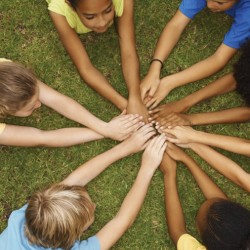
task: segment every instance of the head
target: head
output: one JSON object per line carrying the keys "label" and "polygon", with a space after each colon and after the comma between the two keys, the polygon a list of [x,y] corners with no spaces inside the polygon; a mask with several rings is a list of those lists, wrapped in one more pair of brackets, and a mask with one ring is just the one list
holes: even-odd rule
{"label": "head", "polygon": [[41,104],[38,98],[39,92],[37,84],[37,79],[32,71],[17,63],[11,62],[1,62],[0,65],[0,117],[4,117],[8,115],[21,116],[30,116],[34,109],[38,108]]}
{"label": "head", "polygon": [[244,100],[246,104],[246,105],[250,107],[250,41],[249,41],[244,45],[242,46],[241,50],[241,54],[239,58],[239,59],[234,66],[234,77],[236,81],[236,90],[241,96]]}
{"label": "head", "polygon": [[86,229],[93,223],[94,219],[95,204],[91,200],[85,188],[78,186],[69,186],[60,184],[56,184],[41,192],[37,192],[30,198],[26,212],[26,220],[25,233],[30,243],[46,248],[57,248],[70,249],[76,240],[78,240]]}
{"label": "head", "polygon": [[222,12],[227,10],[231,8],[234,4],[238,2],[240,0],[207,0],[207,7],[213,12]]}
{"label": "head", "polygon": [[114,18],[115,14],[114,6],[112,0],[68,0],[69,3],[74,10],[75,10],[83,24],[88,28],[98,33],[102,33],[106,31],[112,23]]}
{"label": "head", "polygon": [[210,199],[204,202],[200,208],[197,215],[196,221],[198,229],[201,235],[202,240],[204,244],[208,250],[250,250],[250,211],[238,204],[224,199],[218,198],[214,199]]}

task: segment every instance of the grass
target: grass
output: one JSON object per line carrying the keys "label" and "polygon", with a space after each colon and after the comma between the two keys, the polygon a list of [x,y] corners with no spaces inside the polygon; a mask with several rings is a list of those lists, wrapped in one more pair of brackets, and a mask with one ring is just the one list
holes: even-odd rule
{"label": "grass", "polygon": [[[118,114],[118,110],[112,105],[86,86],[79,76],[75,68],[60,42],[54,27],[48,14],[46,0],[15,0],[13,1],[0,1],[0,34],[1,44],[0,51],[1,57],[5,57],[32,67],[41,80],[61,92],[75,99],[100,118],[107,121]],[[0,232],[6,227],[8,217],[12,210],[20,208],[34,191],[45,186],[62,179],[81,164],[96,155],[114,146],[116,142],[107,139],[68,148],[29,148],[0,146],[0,157],[1,174],[0,183]],[[167,61],[162,72],[162,76],[179,71],[212,54],[223,39],[223,35],[231,25],[232,20],[224,14],[213,14],[208,11],[202,11],[186,29],[179,43]],[[168,236],[164,212],[163,189],[163,181],[161,173],[157,171],[153,179],[141,213],[133,226],[126,234],[113,248],[118,250],[129,249],[175,249]],[[117,212],[123,199],[131,186],[139,168],[141,153],[122,160],[116,163],[89,184],[89,191],[97,205],[96,220],[90,230],[86,233],[86,237],[94,234]],[[141,63],[141,77],[145,75],[148,69],[150,59],[158,37],[166,23],[173,15],[178,7],[180,1],[141,0],[136,2],[135,16],[137,39],[137,48]],[[101,35],[90,33],[81,37],[93,62],[105,75],[116,89],[127,97],[126,86],[122,77],[118,42],[115,30],[111,28],[107,33]],[[198,237],[194,222],[196,211],[204,199],[193,178],[187,170],[180,164],[178,168],[178,177],[179,191],[189,232]],[[43,129],[53,129],[79,125],[62,117],[51,110],[43,106],[29,118],[17,118],[11,117],[5,120],[6,123],[37,127]],[[189,152],[232,200],[236,201],[250,208],[250,200],[247,194],[213,170],[194,153]],[[242,101],[236,93],[230,93],[202,103],[192,108],[190,112],[207,112],[241,105]],[[249,123],[238,124],[199,126],[197,129],[215,133],[249,138]],[[176,100],[204,86],[221,75],[231,70],[231,63],[223,71],[207,79],[183,87],[173,91],[164,102]],[[240,164],[245,170],[249,171],[249,158],[220,150],[225,154]]]}

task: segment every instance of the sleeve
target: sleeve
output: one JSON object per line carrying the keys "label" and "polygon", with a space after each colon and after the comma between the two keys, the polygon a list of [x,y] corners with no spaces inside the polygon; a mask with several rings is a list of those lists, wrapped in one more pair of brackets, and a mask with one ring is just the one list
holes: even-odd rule
{"label": "sleeve", "polygon": [[2,134],[6,126],[6,124],[2,123],[0,123],[0,136]]}
{"label": "sleeve", "polygon": [[100,241],[99,240],[96,236],[93,236],[91,237],[86,240],[81,241],[77,241],[72,248],[72,250],[99,250],[101,249],[100,245]]}
{"label": "sleeve", "polygon": [[115,10],[115,15],[119,17],[122,16],[124,8],[124,0],[113,0],[113,2]]}
{"label": "sleeve", "polygon": [[250,39],[250,1],[244,3],[239,9],[237,9],[235,14],[234,21],[230,29],[226,34],[224,38],[223,43],[228,46],[236,49],[240,48],[242,45]]}
{"label": "sleeve", "polygon": [[188,234],[183,234],[179,239],[177,243],[177,250],[205,250],[207,249],[192,236]]}
{"label": "sleeve", "polygon": [[206,0],[183,0],[180,5],[179,9],[182,13],[183,14],[189,18],[192,19],[194,18],[196,14],[197,14],[206,7]]}

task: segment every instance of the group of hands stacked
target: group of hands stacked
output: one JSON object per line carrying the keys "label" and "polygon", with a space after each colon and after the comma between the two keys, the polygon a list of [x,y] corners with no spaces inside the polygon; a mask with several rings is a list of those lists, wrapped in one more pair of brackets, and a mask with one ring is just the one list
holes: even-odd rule
{"label": "group of hands stacked", "polygon": [[[143,117],[137,114],[127,114],[125,110],[122,114],[114,118],[108,123],[113,134],[108,137],[116,140],[121,141],[122,150],[125,150],[125,154],[127,156],[138,152],[144,150],[142,157],[141,167],[146,169],[152,173],[157,169],[159,165],[163,173],[168,172],[168,167],[173,164],[167,164],[170,160],[175,161],[184,161],[187,156],[180,147],[185,148],[189,148],[191,142],[188,135],[193,129],[187,126],[179,126],[172,128],[167,126],[163,129],[154,121],[147,123],[143,122]],[[121,155],[124,155],[123,151]]]}

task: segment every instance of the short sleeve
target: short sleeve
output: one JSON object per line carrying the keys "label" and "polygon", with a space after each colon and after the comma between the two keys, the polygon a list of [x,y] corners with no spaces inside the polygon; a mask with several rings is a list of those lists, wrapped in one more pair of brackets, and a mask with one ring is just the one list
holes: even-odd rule
{"label": "short sleeve", "polygon": [[0,136],[2,134],[6,126],[6,124],[2,123],[0,123]]}
{"label": "short sleeve", "polygon": [[206,250],[206,248],[192,236],[188,234],[183,234],[179,239],[177,243],[177,250]]}
{"label": "short sleeve", "polygon": [[93,236],[91,237],[86,240],[81,241],[77,241],[71,249],[72,250],[99,250],[101,249],[100,245],[100,241],[99,240],[96,236]]}
{"label": "short sleeve", "polygon": [[0,58],[0,63],[3,62],[11,62],[11,60],[4,58]]}
{"label": "short sleeve", "polygon": [[223,43],[228,46],[236,49],[240,48],[242,45],[250,39],[250,1],[243,1],[242,5],[239,2],[238,8],[236,8],[235,12],[234,21],[230,29],[226,34],[224,38]]}
{"label": "short sleeve", "polygon": [[119,17],[122,16],[124,8],[124,0],[113,0],[113,2],[115,10],[115,15]]}
{"label": "short sleeve", "polygon": [[204,0],[183,0],[180,5],[179,9],[182,13],[183,14],[189,18],[192,19],[194,18],[196,14],[197,14],[206,7],[206,1]]}

